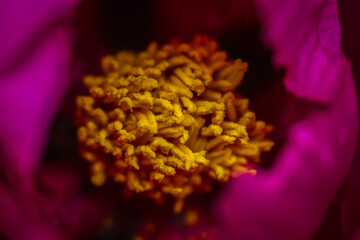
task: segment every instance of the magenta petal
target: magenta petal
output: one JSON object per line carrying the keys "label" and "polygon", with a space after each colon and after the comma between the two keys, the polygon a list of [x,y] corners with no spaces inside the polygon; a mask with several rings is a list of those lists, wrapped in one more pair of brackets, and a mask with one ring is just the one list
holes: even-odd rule
{"label": "magenta petal", "polygon": [[46,224],[50,224],[59,232],[61,232],[65,239],[80,239],[98,229],[101,225],[105,217],[108,216],[112,205],[108,199],[98,192],[95,194],[92,192],[84,193],[83,179],[79,176],[79,172],[67,165],[55,164],[44,169],[39,176],[40,187],[43,191],[34,196],[38,209],[37,213],[40,214],[43,222],[44,228],[46,231]]}
{"label": "magenta petal", "polygon": [[[276,239],[308,239],[319,225],[328,204],[347,174],[353,157],[358,133],[358,109],[354,83],[349,64],[340,50],[338,20],[335,2],[303,1],[258,1],[258,4],[262,15],[268,42],[274,49],[275,61],[278,66],[286,67],[287,71],[285,83],[289,91],[297,96],[326,103],[324,109],[314,111],[308,118],[293,125],[288,133],[288,141],[276,160],[276,165],[268,171],[260,172],[257,177],[245,176],[235,180],[223,193],[216,205],[220,215],[222,239]],[[328,29],[338,29],[335,32]]]}
{"label": "magenta petal", "polygon": [[48,35],[61,24],[66,21],[72,14],[76,5],[80,0],[55,0],[51,1],[39,0],[28,1],[24,0],[14,0],[12,1],[0,0],[0,31],[2,36],[0,39],[0,67],[1,71],[5,71],[4,66],[9,66],[9,62],[14,63],[15,61],[19,65],[18,61],[26,56],[35,50],[35,46],[41,44],[44,37]]}
{"label": "magenta petal", "polygon": [[39,219],[37,215],[32,213],[27,203],[26,203],[19,198],[19,195],[12,192],[5,186],[0,182],[0,209],[1,213],[0,220],[0,232],[5,235],[9,239],[14,239],[25,240],[30,239],[53,240],[60,239],[60,236],[56,237],[55,231],[47,225],[45,227],[43,222]]}
{"label": "magenta petal", "polygon": [[[64,94],[69,81],[69,75],[71,60],[71,41],[70,30],[61,23],[69,17],[70,10],[74,9],[75,1],[41,1],[0,1],[4,8],[0,7],[0,27],[2,35],[0,45],[0,87],[1,91],[0,100],[0,144],[3,157],[1,165],[8,170],[12,168],[12,174],[22,178],[29,177],[36,168],[45,145],[48,131]],[[4,156],[8,159],[5,163]]]}
{"label": "magenta petal", "polygon": [[45,42],[41,45],[27,62],[23,64],[21,68],[8,75],[3,76],[0,85],[2,92],[0,96],[0,111],[3,116],[0,121],[0,139],[3,150],[12,162],[8,162],[7,165],[14,164],[11,166],[19,173],[29,174],[36,168],[45,145],[48,130],[61,101],[69,80],[70,49],[69,40],[69,36],[65,30],[60,29],[47,38]]}
{"label": "magenta petal", "polygon": [[264,29],[264,36],[267,43],[274,51],[274,64],[278,67],[285,67],[287,71],[284,82],[288,90],[297,96],[316,101],[327,102],[333,100],[337,89],[341,83],[338,79],[338,66],[341,65],[340,34],[340,26],[338,16],[337,3],[333,0],[303,0],[305,1],[291,0],[287,1],[283,0],[272,1],[264,0],[255,0],[256,4],[258,8]]}
{"label": "magenta petal", "polygon": [[104,204],[103,199],[91,194],[83,194],[79,177],[77,172],[73,170],[69,166],[55,165],[41,171],[39,181],[42,186],[39,187],[40,191],[34,191],[28,194],[6,186],[0,182],[0,232],[10,239],[16,239],[31,240],[35,239],[44,240],[69,239],[82,239],[90,233],[92,233],[101,226],[103,220],[109,213],[110,205],[108,201]]}

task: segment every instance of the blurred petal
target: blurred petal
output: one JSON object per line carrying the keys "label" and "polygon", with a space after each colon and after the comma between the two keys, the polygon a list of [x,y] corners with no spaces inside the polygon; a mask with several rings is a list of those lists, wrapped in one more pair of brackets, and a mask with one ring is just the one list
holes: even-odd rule
{"label": "blurred petal", "polygon": [[349,169],[354,153],[358,131],[358,110],[354,83],[349,64],[341,52],[339,44],[340,38],[340,29],[338,19],[336,1],[273,1],[257,0],[264,27],[266,39],[274,51],[274,59],[277,66],[286,67],[287,71],[285,82],[287,89],[296,96],[323,103],[323,108],[314,108],[311,114],[305,119],[293,125],[288,133],[288,140],[276,161],[276,165],[267,172],[261,172],[255,177],[248,176],[234,180],[225,191],[217,203],[216,208],[220,209],[223,239],[231,239],[243,237],[247,239],[306,239],[310,237],[322,219],[328,203],[344,179]]}
{"label": "blurred petal", "polygon": [[9,1],[1,0],[0,3],[0,30],[3,36],[0,40],[0,52],[2,53],[0,57],[0,66],[1,71],[9,70],[4,68],[4,66],[10,66],[9,62],[14,64],[19,65],[19,60],[23,58],[35,50],[34,46],[41,44],[44,37],[53,31],[56,27],[67,19],[71,15],[74,10],[74,6],[81,0],[66,0],[62,1],[58,0],[51,1],[37,0],[32,1],[20,0]]}
{"label": "blurred petal", "polygon": [[25,203],[21,201],[17,195],[7,189],[4,185],[0,183],[0,209],[1,213],[0,222],[0,232],[6,236],[3,237],[10,239],[41,239],[45,240],[56,239],[51,237],[52,230],[48,228],[44,228],[44,226],[39,224],[39,220],[37,217],[30,215],[29,209]]}
{"label": "blurred petal", "polygon": [[42,239],[46,240],[59,239],[82,239],[99,227],[105,217],[109,212],[110,206],[109,202],[104,203],[102,198],[89,193],[82,193],[79,175],[71,166],[63,165],[54,165],[42,170],[39,179],[39,191],[35,190],[29,194],[9,188],[0,182],[0,222],[0,232],[10,239]]}
{"label": "blurred petal", "polygon": [[17,176],[23,178],[29,177],[37,167],[46,142],[46,137],[52,120],[57,111],[69,81],[69,73],[71,61],[71,32],[64,22],[74,9],[76,1],[1,1],[0,14],[0,30],[2,34],[0,45],[1,56],[0,61],[0,87],[1,91],[0,102],[0,112],[2,116],[0,120],[0,149],[7,158],[2,158],[0,163],[9,173],[9,168]]}
{"label": "blurred petal", "polygon": [[343,239],[351,239],[351,236],[356,236],[356,231],[360,229],[360,194],[353,187],[349,186],[348,186],[342,198],[341,211],[340,209],[341,217],[341,228],[343,235]]}
{"label": "blurred petal", "polygon": [[[90,192],[85,193],[83,185],[82,187],[83,180],[80,173],[70,165],[71,161],[63,164],[64,161],[59,164],[49,165],[39,174],[39,184],[40,192],[35,196],[39,214],[42,219],[44,227],[48,224],[59,232],[64,239],[80,239],[97,230],[104,219],[110,211],[112,205],[111,201],[107,200],[105,205],[104,200],[106,198],[104,192]],[[76,159],[71,160],[76,161]]]}

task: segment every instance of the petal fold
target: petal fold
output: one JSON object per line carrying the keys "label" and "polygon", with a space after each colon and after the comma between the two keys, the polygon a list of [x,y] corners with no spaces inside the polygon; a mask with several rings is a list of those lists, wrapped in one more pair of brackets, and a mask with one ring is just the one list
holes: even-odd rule
{"label": "petal fold", "polygon": [[341,69],[342,53],[340,47],[340,25],[338,17],[337,2],[333,0],[303,0],[305,1],[291,0],[288,1],[280,0],[271,1],[267,0],[255,0],[263,27],[263,35],[266,43],[274,52],[273,61],[275,66],[281,68],[286,68],[286,74],[284,83],[288,91],[299,97],[324,103],[328,103],[334,100],[334,97],[341,81],[336,80],[340,77]]}
{"label": "petal fold", "polygon": [[[309,116],[293,125],[287,134],[287,141],[271,169],[260,171],[256,177],[247,176],[234,180],[223,193],[214,208],[219,210],[220,222],[223,235],[220,239],[233,239],[237,238],[250,239],[309,239],[324,217],[327,206],[345,178],[349,170],[354,154],[359,127],[358,110],[354,81],[350,66],[340,49],[340,31],[335,1],[277,1],[259,0],[257,2],[265,32],[265,39],[274,51],[274,59],[276,66],[285,67],[287,71],[284,83],[289,91],[298,97],[323,104],[321,108],[314,107]],[[294,103],[293,108],[300,107]]]}
{"label": "petal fold", "polygon": [[72,48],[71,44],[72,32],[66,21],[68,21],[77,1],[70,0],[64,1],[25,1],[18,0],[14,1],[0,1],[0,30],[3,36],[0,41],[0,87],[1,91],[0,98],[0,149],[4,157],[0,161],[0,166],[4,168],[6,174],[29,180],[37,168],[46,143],[46,138],[53,119],[60,105],[68,84],[72,56],[71,55]]}

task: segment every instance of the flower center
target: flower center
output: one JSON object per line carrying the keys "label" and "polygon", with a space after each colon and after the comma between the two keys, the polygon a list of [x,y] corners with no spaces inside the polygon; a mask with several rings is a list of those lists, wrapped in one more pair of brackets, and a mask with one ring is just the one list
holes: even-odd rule
{"label": "flower center", "polygon": [[141,193],[162,203],[167,195],[173,195],[176,200],[174,212],[181,211],[185,197],[194,192],[210,191],[214,181],[226,182],[230,176],[236,177],[244,173],[256,174],[251,164],[260,162],[260,153],[271,149],[273,142],[266,139],[267,134],[272,130],[272,126],[266,124],[262,121],[256,121],[254,113],[248,110],[248,100],[233,92],[241,82],[248,65],[241,60],[229,61],[225,52],[219,50],[216,42],[206,37],[197,36],[189,43],[175,41],[160,47],[155,43],[151,43],[146,51],[137,54],[129,52],[121,52],[114,56],[105,56],[102,60],[103,76],[86,76],[83,81],[90,93],[86,96],[78,96],[76,100],[77,106],[78,137],[81,155],[91,164],[91,180],[94,185],[100,186],[109,178],[124,184],[125,190],[129,193]]}

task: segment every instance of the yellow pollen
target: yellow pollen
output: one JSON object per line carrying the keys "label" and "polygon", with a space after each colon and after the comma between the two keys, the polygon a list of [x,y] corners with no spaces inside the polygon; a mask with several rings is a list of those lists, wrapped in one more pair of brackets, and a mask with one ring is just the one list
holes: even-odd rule
{"label": "yellow pollen", "polygon": [[[103,57],[101,65],[105,75],[99,76],[85,76],[83,81],[88,90],[87,96],[78,96],[76,100],[77,111],[78,137],[81,156],[91,164],[91,180],[94,185],[100,186],[110,179],[123,185],[127,192],[140,194],[152,198],[161,204],[169,194],[175,198],[174,212],[182,211],[185,198],[195,192],[210,191],[214,181],[226,182],[230,177],[237,177],[245,173],[255,174],[254,164],[260,161],[261,152],[269,151],[274,143],[266,137],[273,127],[262,121],[257,121],[253,112],[248,109],[248,100],[233,92],[239,86],[247,69],[248,64],[239,59],[229,61],[225,52],[219,50],[216,42],[206,37],[197,36],[189,44],[177,41],[161,46],[151,43],[146,51],[138,53],[124,52]],[[192,225],[196,216],[189,213],[186,217],[188,224]]]}

